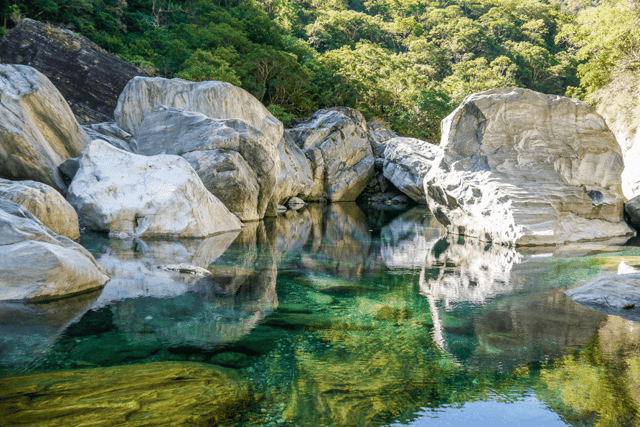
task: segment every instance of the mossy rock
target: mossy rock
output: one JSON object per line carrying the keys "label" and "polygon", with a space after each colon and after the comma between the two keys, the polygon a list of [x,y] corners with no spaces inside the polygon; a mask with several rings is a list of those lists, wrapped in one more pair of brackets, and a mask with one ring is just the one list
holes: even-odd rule
{"label": "mossy rock", "polygon": [[251,390],[248,382],[222,368],[198,363],[182,362],[158,362],[156,363],[34,374],[0,379],[0,417],[5,425],[38,426],[82,425],[103,426],[120,426],[186,425],[193,426],[215,425],[236,417],[252,400]]}

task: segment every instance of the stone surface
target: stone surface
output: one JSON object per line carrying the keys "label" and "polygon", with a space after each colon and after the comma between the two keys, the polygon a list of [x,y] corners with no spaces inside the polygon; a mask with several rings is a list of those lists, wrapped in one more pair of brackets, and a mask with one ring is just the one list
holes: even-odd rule
{"label": "stone surface", "polygon": [[84,150],[80,159],[80,168],[69,188],[69,201],[77,210],[82,224],[92,229],[109,231],[111,236],[121,238],[129,236],[148,237],[201,237],[213,234],[241,229],[242,224],[228,209],[205,188],[200,179],[187,161],[178,156],[162,155],[148,157],[130,153],[120,150],[101,140],[95,140]]}
{"label": "stone surface", "polygon": [[603,119],[588,105],[568,98],[542,94],[521,88],[504,88],[490,90],[467,97],[463,103],[443,121],[442,130],[441,154],[425,177],[424,183],[428,204],[435,216],[450,232],[508,245],[546,245],[632,235],[632,231],[622,219],[623,205],[620,176],[623,166],[619,147]]}
{"label": "stone surface", "polygon": [[439,155],[441,151],[438,146],[424,141],[413,138],[405,138],[399,137],[387,141],[385,144],[383,173],[385,177],[396,187],[415,201],[421,204],[427,204],[423,185],[424,177],[434,164],[435,158]]}
{"label": "stone surface", "polygon": [[21,65],[8,65],[0,64],[0,177],[13,180],[33,180],[45,183],[62,192],[67,190],[57,167],[68,158],[77,157],[88,142],[87,136],[81,128],[68,105],[60,93],[46,77],[32,67]]}
{"label": "stone surface", "polygon": [[585,306],[599,310],[609,314],[614,314],[634,320],[640,320],[640,272],[634,273],[620,274],[598,278],[580,287],[565,291],[565,293],[575,301]]}
{"label": "stone surface", "polygon": [[58,191],[48,185],[33,181],[13,181],[0,179],[0,197],[6,198],[23,206],[37,218],[47,227],[55,233],[76,240],[80,238],[78,219],[76,212],[73,208]]}
{"label": "stone surface", "polygon": [[[157,362],[151,363],[23,375],[19,377],[1,378],[0,383],[0,398],[5,403],[0,410],[0,416],[6,424],[35,426],[56,425],[88,425],[111,426],[126,425],[225,425],[252,402],[251,384],[233,372],[216,366],[190,362]],[[32,399],[36,395],[40,397],[37,402]]]}
{"label": "stone surface", "polygon": [[118,127],[115,122],[104,122],[102,123],[91,124],[82,126],[85,132],[91,140],[97,139],[101,139],[120,149],[130,152],[135,153],[137,152],[137,141],[131,134]]}
{"label": "stone surface", "polygon": [[280,172],[277,185],[276,194],[276,198],[280,204],[293,197],[307,198],[311,191],[313,183],[313,177],[311,169],[311,165],[301,148],[297,145],[286,129],[283,138],[278,145],[278,149],[280,157]]}
{"label": "stone surface", "polygon": [[627,202],[624,207],[626,215],[628,219],[629,224],[637,230],[640,231],[640,196],[637,196]]}
{"label": "stone surface", "polygon": [[138,132],[138,152],[145,155],[168,154],[181,154],[194,168],[201,177],[206,187],[243,221],[249,221],[262,219],[274,197],[279,174],[280,157],[277,147],[269,143],[264,134],[245,120],[237,119],[212,119],[201,113],[182,110],[162,105],[153,108],[143,121]]}
{"label": "stone surface", "polygon": [[298,210],[305,206],[307,204],[301,198],[295,197],[291,197],[287,202],[287,207],[290,209],[294,210]]}
{"label": "stone surface", "polygon": [[56,299],[102,287],[110,279],[97,264],[92,255],[84,248],[66,237],[57,235],[47,228],[34,216],[20,205],[4,198],[0,198],[0,300],[21,300],[40,301]]}
{"label": "stone surface", "polygon": [[116,120],[119,126],[126,131],[136,136],[143,120],[155,105],[164,105],[201,113],[209,117],[219,119],[243,119],[263,133],[268,144],[274,147],[279,143],[283,133],[283,125],[254,97],[246,91],[228,83],[215,81],[193,82],[177,79],[151,78],[135,77],[126,86],[119,98],[115,113]]}
{"label": "stone surface", "polygon": [[325,199],[332,201],[354,201],[367,185],[373,176],[374,159],[364,118],[360,118],[361,114],[355,110],[349,109],[343,109],[339,111],[331,110],[319,110],[308,120],[299,124],[295,128],[288,130],[290,135],[305,153],[311,164],[313,183],[311,191],[305,200],[314,201]]}
{"label": "stone surface", "polygon": [[398,135],[390,129],[383,125],[368,122],[367,125],[369,132],[369,140],[371,144],[374,155],[376,158],[380,158],[384,157],[384,153],[386,148],[386,142],[390,140],[398,137]]}
{"label": "stone surface", "polygon": [[129,80],[134,76],[147,75],[144,71],[106,51],[85,37],[74,32],[30,19],[25,19],[13,29],[0,41],[0,62],[22,64],[31,66],[47,76],[68,102],[78,121],[83,124],[108,121],[112,120],[118,97]]}

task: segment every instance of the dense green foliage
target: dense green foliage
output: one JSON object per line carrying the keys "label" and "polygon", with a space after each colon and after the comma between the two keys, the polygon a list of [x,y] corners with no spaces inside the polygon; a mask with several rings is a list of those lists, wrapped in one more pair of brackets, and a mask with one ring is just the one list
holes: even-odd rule
{"label": "dense green foliage", "polygon": [[0,7],[7,29],[26,16],[63,25],[84,34],[110,51],[156,75],[200,81],[210,79],[227,81],[247,89],[281,118],[307,115],[319,108],[343,105],[358,108],[370,119],[377,117],[402,134],[434,140],[439,137],[439,121],[470,93],[501,86],[519,86],[550,93],[588,97],[611,80],[618,63],[636,52],[640,35],[637,29],[637,0],[608,0],[594,8],[589,0],[560,1],[540,0],[209,0],[180,1],[158,0],[0,0]]}

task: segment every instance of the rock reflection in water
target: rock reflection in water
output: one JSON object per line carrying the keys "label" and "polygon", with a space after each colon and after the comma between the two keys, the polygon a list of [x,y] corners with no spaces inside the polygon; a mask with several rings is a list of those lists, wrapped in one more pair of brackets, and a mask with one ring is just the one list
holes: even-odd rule
{"label": "rock reflection in water", "polygon": [[423,268],[425,260],[433,247],[433,243],[446,233],[445,229],[433,216],[426,206],[418,206],[406,212],[381,229],[381,238],[382,242],[381,253],[384,264],[391,269],[400,269],[419,270]]}
{"label": "rock reflection in water", "polygon": [[66,327],[84,314],[92,305],[101,293],[98,291],[48,303],[35,304],[0,302],[0,366],[23,367],[31,363],[48,352],[55,340]]}

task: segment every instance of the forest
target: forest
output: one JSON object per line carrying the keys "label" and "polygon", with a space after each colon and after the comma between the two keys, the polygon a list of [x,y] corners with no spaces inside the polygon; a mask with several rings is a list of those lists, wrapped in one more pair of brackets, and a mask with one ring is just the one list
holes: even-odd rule
{"label": "forest", "polygon": [[0,0],[3,34],[27,17],[61,26],[83,34],[107,50],[157,76],[194,80],[222,80],[238,85],[254,95],[287,125],[293,118],[302,119],[322,107],[345,106],[360,109],[368,119],[387,125],[400,134],[438,142],[441,122],[468,94],[495,87],[515,86],[577,98],[595,105],[610,102],[609,93],[633,92],[638,85],[636,69],[640,66],[640,0],[207,0],[38,0],[24,1]]}

